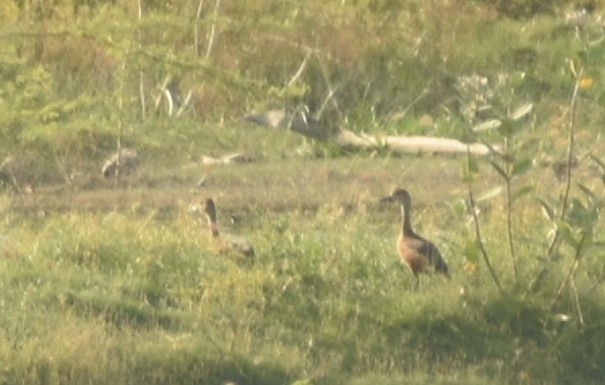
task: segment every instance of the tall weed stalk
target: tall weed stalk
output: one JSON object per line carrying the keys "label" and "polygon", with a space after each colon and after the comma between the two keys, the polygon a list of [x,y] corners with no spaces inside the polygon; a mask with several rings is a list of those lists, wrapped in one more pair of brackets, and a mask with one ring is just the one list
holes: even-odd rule
{"label": "tall weed stalk", "polygon": [[[519,276],[513,225],[513,214],[514,202],[532,191],[532,186],[528,185],[515,189],[513,181],[521,175],[529,170],[532,164],[532,160],[525,151],[526,143],[519,139],[527,125],[527,117],[532,111],[533,103],[526,103],[511,112],[503,113],[496,113],[494,118],[485,119],[471,128],[471,136],[484,142],[490,149],[491,154],[490,165],[504,181],[507,243],[513,271],[516,280]],[[467,115],[470,123],[487,111],[493,115],[494,110],[505,110],[499,106],[507,104],[512,97],[503,96],[502,89],[514,89],[509,85],[515,81],[515,75],[491,88],[486,77],[475,76],[460,79],[459,86],[465,101],[463,114]],[[502,288],[483,243],[477,214],[478,210],[473,194],[471,173],[478,173],[476,163],[468,151],[466,158],[466,170],[464,177],[467,187],[471,209],[475,226],[476,240],[484,260],[494,281],[501,291]],[[503,143],[502,148],[492,145],[485,137],[489,135],[494,139],[494,132],[497,141]]]}
{"label": "tall weed stalk", "polygon": [[481,252],[481,255],[495,284],[500,292],[502,292],[502,287],[499,279],[492,264],[488,253],[485,247],[479,222],[478,214],[479,210],[476,204],[473,191],[472,183],[478,172],[478,168],[470,150],[467,149],[466,158],[466,165],[463,172],[463,178],[466,183],[470,208],[472,215],[474,226],[476,240],[476,244]]}
{"label": "tall weed stalk", "polygon": [[530,285],[530,290],[533,294],[540,289],[558,252],[558,248],[561,238],[561,229],[563,228],[567,211],[571,186],[572,168],[572,160],[574,156],[575,128],[576,111],[577,101],[583,72],[582,68],[576,77],[575,85],[571,96],[569,110],[568,135],[565,176],[565,184],[564,193],[561,200],[560,214],[557,216],[554,209],[545,201],[541,199],[539,201],[551,221],[555,223],[555,231],[547,250],[547,263],[544,264]]}

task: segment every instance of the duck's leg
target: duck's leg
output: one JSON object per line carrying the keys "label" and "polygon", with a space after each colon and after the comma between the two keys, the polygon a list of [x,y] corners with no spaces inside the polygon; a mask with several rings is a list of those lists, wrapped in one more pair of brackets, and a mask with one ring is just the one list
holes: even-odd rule
{"label": "duck's leg", "polygon": [[419,274],[415,274],[416,282],[414,286],[414,290],[419,290],[420,286],[420,278]]}

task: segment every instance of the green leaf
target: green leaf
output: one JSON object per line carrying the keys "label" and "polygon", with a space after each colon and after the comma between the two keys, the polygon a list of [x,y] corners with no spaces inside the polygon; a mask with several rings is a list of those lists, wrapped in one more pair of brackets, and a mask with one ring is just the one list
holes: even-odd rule
{"label": "green leaf", "polygon": [[560,235],[563,240],[575,249],[579,246],[579,242],[575,239],[572,228],[571,227],[569,223],[565,221],[557,221],[557,231],[558,229]]}
{"label": "green leaf", "polygon": [[573,198],[570,203],[570,205],[567,216],[567,219],[570,224],[574,225],[579,228],[587,230],[592,229],[593,225],[599,218],[598,208],[592,205],[590,206],[585,206],[578,198]]}
{"label": "green leaf", "polygon": [[511,198],[511,202],[514,202],[524,196],[531,192],[534,188],[532,187],[534,186],[528,185],[521,188],[512,194]]}
{"label": "green leaf", "polygon": [[515,130],[515,122],[509,119],[504,119],[506,120],[503,120],[501,125],[497,128],[498,132],[504,137],[508,137],[512,136]]}
{"label": "green leaf", "polygon": [[523,118],[529,114],[533,109],[533,103],[528,103],[524,105],[523,105],[512,112],[509,116],[513,121],[517,121]]}
{"label": "green leaf", "polygon": [[550,221],[555,221],[556,217],[556,214],[554,209],[543,200],[539,198],[538,197],[538,202],[540,203],[542,207],[542,211]]}
{"label": "green leaf", "polygon": [[579,182],[576,182],[576,184],[582,191],[585,194],[588,199],[590,203],[594,205],[598,200],[598,199],[594,193],[588,187],[583,184]]}
{"label": "green leaf", "polygon": [[457,217],[462,217],[467,211],[467,205],[465,200],[463,199],[459,199],[450,205],[450,208],[453,214]]}
{"label": "green leaf", "polygon": [[519,161],[513,164],[513,167],[511,172],[511,176],[516,176],[521,174],[527,171],[532,165],[532,160],[528,158]]}
{"label": "green leaf", "polygon": [[490,199],[501,194],[503,190],[503,186],[498,186],[500,187],[493,188],[489,190],[477,197],[476,201],[479,202],[485,201]]}
{"label": "green leaf", "polygon": [[500,120],[496,119],[492,119],[485,121],[473,127],[472,126],[472,131],[475,132],[479,132],[491,130],[499,127],[502,123]]}
{"label": "green leaf", "polygon": [[302,380],[298,380],[291,384],[294,385],[312,385],[312,383],[310,379],[300,379]]}
{"label": "green leaf", "polygon": [[589,155],[589,156],[596,164],[597,162],[598,167],[600,168],[601,172],[605,172],[605,163],[598,158],[592,154]]}
{"label": "green leaf", "polygon": [[509,175],[506,173],[504,169],[502,169],[500,165],[494,161],[490,159],[490,163],[495,170],[506,180],[510,179],[509,178]]}

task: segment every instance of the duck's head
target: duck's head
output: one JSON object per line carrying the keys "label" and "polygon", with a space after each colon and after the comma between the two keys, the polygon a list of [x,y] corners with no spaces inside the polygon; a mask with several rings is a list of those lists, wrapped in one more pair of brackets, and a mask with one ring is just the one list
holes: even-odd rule
{"label": "duck's head", "polygon": [[406,189],[400,188],[396,188],[392,193],[387,196],[382,198],[380,201],[383,202],[396,202],[405,205],[409,205],[411,202],[411,197],[409,193]]}

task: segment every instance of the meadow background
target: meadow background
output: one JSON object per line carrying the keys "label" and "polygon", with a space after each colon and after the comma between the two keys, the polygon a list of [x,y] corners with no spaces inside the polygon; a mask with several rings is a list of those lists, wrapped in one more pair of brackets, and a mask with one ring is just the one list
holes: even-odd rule
{"label": "meadow background", "polygon": [[[7,0],[0,3],[0,277],[0,384],[9,384],[415,384],[602,384],[605,380],[605,255],[602,210],[605,175],[603,132],[605,94],[603,4],[597,0],[580,4],[588,11],[576,21],[565,17],[579,5],[572,1],[502,0],[210,1]],[[377,202],[395,186],[408,187],[414,200],[414,227],[437,244],[450,264],[452,280],[424,276],[419,290],[413,290],[414,277],[398,260],[394,246],[400,222],[398,208]],[[382,147],[362,150],[340,146],[333,136],[342,129],[372,135],[426,135],[487,143],[498,151],[488,156],[403,155]],[[257,252],[254,266],[215,249],[202,218],[194,216],[189,206],[207,197],[215,198],[223,230],[249,238]],[[313,139],[287,129],[258,126],[242,119],[245,114],[275,109],[306,115],[326,128],[321,139]],[[105,158],[121,147],[136,148],[142,161],[133,174],[104,178],[99,171]],[[233,152],[248,153],[254,162],[234,165],[204,165],[203,155],[221,156]]]}

